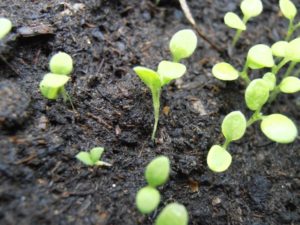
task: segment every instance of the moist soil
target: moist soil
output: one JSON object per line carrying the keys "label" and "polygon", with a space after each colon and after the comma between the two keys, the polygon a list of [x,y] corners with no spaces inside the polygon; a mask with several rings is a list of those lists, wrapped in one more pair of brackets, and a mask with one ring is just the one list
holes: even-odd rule
{"label": "moist soil", "polygon": [[[0,225],[15,225],[53,224],[118,225],[153,224],[158,214],[166,204],[174,201],[184,204],[189,212],[190,224],[197,225],[227,224],[264,225],[300,224],[300,145],[299,137],[293,144],[281,145],[270,141],[261,132],[258,124],[251,126],[243,139],[230,145],[233,161],[229,170],[223,173],[214,173],[207,168],[206,156],[210,147],[224,141],[220,131],[220,124],[225,115],[234,110],[242,110],[248,117],[252,114],[245,106],[243,98],[244,86],[241,82],[221,82],[212,77],[211,68],[218,61],[228,61],[240,69],[250,46],[260,43],[271,44],[283,38],[287,29],[287,21],[279,12],[277,0],[265,0],[263,14],[249,22],[248,28],[234,51],[228,51],[234,32],[223,25],[223,15],[229,11],[240,13],[237,0],[192,0],[188,2],[196,21],[206,37],[222,50],[218,51],[200,38],[196,52],[190,59],[184,61],[188,68],[186,75],[163,89],[161,100],[161,113],[155,144],[150,139],[153,122],[151,95],[146,87],[133,72],[132,68],[138,64],[154,69],[162,59],[170,59],[168,43],[172,35],[180,29],[191,28],[177,1],[161,1],[158,6],[148,0],[109,0],[64,1],[52,0],[33,1],[2,0],[0,4],[0,15],[10,18],[14,25],[12,33],[1,43],[0,84]],[[158,154],[170,157],[172,169],[170,179],[160,190],[163,200],[155,212],[147,216],[140,215],[135,206],[135,195],[139,188],[145,186],[144,167]],[[66,88],[71,96],[75,109],[61,100],[51,101],[41,97],[38,87],[43,75],[49,71],[48,64],[50,57],[58,51],[64,51],[72,55],[75,63],[71,81]],[[264,106],[264,114],[282,113],[288,116],[299,126],[300,122],[300,104],[299,95],[285,95],[281,94],[272,105]],[[111,163],[112,167],[87,167],[75,159],[77,152],[91,149],[96,146],[105,146],[104,161]],[[263,71],[251,73],[252,78],[261,76]]]}

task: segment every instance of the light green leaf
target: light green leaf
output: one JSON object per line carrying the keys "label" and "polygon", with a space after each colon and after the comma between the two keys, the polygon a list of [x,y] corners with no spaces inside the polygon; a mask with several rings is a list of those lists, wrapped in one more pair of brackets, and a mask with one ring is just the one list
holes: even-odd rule
{"label": "light green leaf", "polygon": [[188,214],[188,213],[186,209],[183,205],[176,203],[170,203],[164,208],[158,216],[155,222],[155,225],[188,225],[188,219],[189,221]]}
{"label": "light green leaf", "polygon": [[219,145],[216,145],[212,146],[208,153],[207,160],[208,167],[213,171],[216,172],[223,172],[227,170],[231,164],[232,160],[230,153],[220,146]]}
{"label": "light green leaf", "polygon": [[161,87],[161,83],[159,74],[156,72],[152,70],[145,67],[137,66],[138,67],[134,67],[133,69],[135,72],[146,85],[151,89],[155,88],[156,89]]}
{"label": "light green leaf", "polygon": [[286,47],[287,49],[288,43],[289,42],[283,41],[279,41],[275,43],[271,46],[272,52],[273,55],[279,57],[285,57]]}
{"label": "light green leaf", "polygon": [[239,76],[239,72],[231,65],[227,63],[223,62],[219,63],[217,63],[212,69],[212,74],[218,79],[227,81],[236,80]]}
{"label": "light green leaf", "polygon": [[40,83],[39,87],[41,92],[43,96],[49,99],[57,99],[58,95],[59,94],[62,87],[67,83],[70,78],[70,77],[64,75],[60,75],[49,73],[45,75],[43,79]]}
{"label": "light green leaf", "polygon": [[100,160],[101,156],[103,153],[104,152],[104,148],[102,147],[96,147],[90,150],[90,157],[94,163],[98,162]]}
{"label": "light green leaf", "polygon": [[290,76],[291,77],[287,77],[282,80],[279,87],[281,92],[286,93],[294,93],[300,91],[300,79],[296,77]]}
{"label": "light green leaf", "polygon": [[290,143],[294,141],[298,134],[297,128],[293,122],[287,117],[281,114],[274,114],[264,117],[261,123],[261,129],[264,134],[270,139],[276,142],[285,144],[286,143]]}
{"label": "light green leaf", "polygon": [[262,79],[264,80],[269,88],[270,91],[274,89],[276,84],[276,77],[273,73],[269,72],[267,73],[265,73]]}
{"label": "light green leaf", "polygon": [[187,58],[191,56],[195,50],[197,46],[197,37],[195,33],[190,29],[185,29],[179,31],[173,35],[170,42],[169,47],[173,57],[174,62],[178,62],[182,59]]}
{"label": "light green leaf", "polygon": [[70,55],[67,54],[63,52],[59,52],[53,56],[52,57],[49,64],[51,73],[64,75],[68,75],[72,72],[73,68],[73,61]]}
{"label": "light green leaf", "polygon": [[261,1],[262,0],[243,0],[240,7],[243,13],[247,20],[253,17],[260,15],[263,9],[263,5]]}
{"label": "light green leaf", "polygon": [[0,40],[2,39],[11,31],[12,27],[12,23],[9,19],[5,18],[0,18]]}
{"label": "light green leaf", "polygon": [[162,87],[163,86],[167,84],[171,81],[180,77],[183,76],[186,71],[186,66],[180,63],[173,62],[167,61],[161,61],[159,64],[157,73],[160,75]]}
{"label": "light green leaf", "polygon": [[76,157],[77,159],[86,165],[91,166],[95,165],[94,164],[94,163],[91,158],[89,153],[87,152],[82,152],[84,151],[80,152],[76,155]]}
{"label": "light green leaf", "polygon": [[155,187],[162,185],[168,180],[170,171],[170,162],[168,157],[164,156],[158,156],[149,163],[146,168],[145,173],[145,177],[147,181],[150,186]]}
{"label": "light green leaf", "polygon": [[260,109],[267,101],[269,97],[269,87],[267,83],[262,79],[254,79],[256,80],[251,81],[247,88],[246,87],[245,96],[245,100],[248,107],[250,109],[254,111]]}
{"label": "light green leaf", "polygon": [[266,67],[270,68],[274,66],[274,61],[271,48],[268,46],[263,44],[259,44],[250,48],[249,52],[248,50],[247,60],[248,64],[251,69],[260,69]]}
{"label": "light green leaf", "polygon": [[279,3],[280,9],[282,13],[287,19],[292,20],[294,19],[297,13],[297,9],[293,3],[292,1],[288,0],[280,0]]}
{"label": "light green leaf", "polygon": [[146,214],[153,212],[158,206],[160,201],[160,194],[155,188],[148,186],[145,187],[139,190],[136,196],[136,203],[137,207],[141,213]]}
{"label": "light green leaf", "polygon": [[243,31],[246,30],[246,26],[243,21],[242,21],[238,15],[232,12],[227,12],[224,17],[224,23],[229,27],[234,29],[243,30]]}
{"label": "light green leaf", "polygon": [[228,141],[234,141],[239,139],[242,138],[246,130],[247,124],[247,122],[245,116],[239,111],[235,111],[230,113],[224,118],[224,119],[222,123],[222,132],[225,137]]}
{"label": "light green leaf", "polygon": [[289,60],[293,61],[294,62],[300,62],[300,37],[295,39],[291,41],[290,41],[286,48],[285,57]]}

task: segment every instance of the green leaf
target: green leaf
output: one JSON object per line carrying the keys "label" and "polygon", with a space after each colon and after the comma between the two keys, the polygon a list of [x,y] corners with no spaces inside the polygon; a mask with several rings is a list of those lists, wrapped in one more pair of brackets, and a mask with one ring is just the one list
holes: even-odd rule
{"label": "green leaf", "polygon": [[222,123],[222,132],[225,137],[228,141],[234,141],[239,139],[242,138],[246,130],[247,124],[247,122],[245,116],[239,111],[235,111],[230,113],[224,118],[224,119]]}
{"label": "green leaf", "polygon": [[160,201],[160,194],[155,188],[148,186],[145,187],[139,190],[136,196],[136,203],[137,207],[141,213],[146,214],[150,213],[155,210],[158,206]]}
{"label": "green leaf", "polygon": [[212,69],[212,74],[218,79],[226,81],[236,80],[239,76],[239,72],[231,65],[227,63],[223,62],[216,64]]}
{"label": "green leaf", "polygon": [[300,62],[300,37],[298,38],[297,38],[289,42],[286,48],[285,57],[289,60],[293,61],[294,62]]}
{"label": "green leaf", "polygon": [[266,67],[268,67],[269,68],[274,66],[274,61],[271,48],[268,46],[263,44],[259,44],[250,48],[250,49],[247,56],[247,60],[248,64],[251,69],[260,69]]}
{"label": "green leaf", "polygon": [[168,180],[170,171],[170,162],[168,158],[168,157],[163,156],[159,156],[152,160],[147,166],[145,172],[145,177],[147,181],[150,186],[155,187],[162,185]]}
{"label": "green leaf", "polygon": [[285,144],[286,143],[290,143],[294,141],[298,134],[297,128],[293,122],[287,117],[281,114],[274,114],[267,116],[263,117],[263,119],[261,123],[261,129],[264,134],[271,140],[276,142]]}
{"label": "green leaf", "polygon": [[286,93],[294,93],[300,91],[300,79],[296,77],[290,76],[291,77],[287,77],[282,80],[279,86],[281,92]]}
{"label": "green leaf", "polygon": [[224,23],[229,27],[234,29],[243,30],[243,31],[246,30],[246,26],[243,21],[242,21],[238,15],[232,12],[227,12],[224,17]]}
{"label": "green leaf", "polygon": [[292,20],[294,19],[297,13],[297,9],[293,3],[292,1],[288,0],[280,0],[279,3],[280,9],[282,13],[287,19]]}
{"label": "green leaf", "polygon": [[261,1],[262,0],[243,0],[240,6],[241,10],[243,13],[246,19],[247,20],[253,17],[260,15],[263,9],[263,5]]}
{"label": "green leaf", "polygon": [[40,90],[43,96],[49,99],[57,99],[57,98],[60,93],[61,88],[63,88],[70,78],[70,77],[64,75],[60,75],[49,73],[45,75],[43,79],[40,83],[39,88],[40,86]]}
{"label": "green leaf", "polygon": [[271,46],[272,53],[274,56],[281,57],[285,57],[286,47],[287,49],[288,43],[289,42],[283,41],[279,41],[275,43]]}
{"label": "green leaf", "polygon": [[212,146],[208,153],[207,160],[208,167],[213,171],[216,172],[223,172],[227,170],[231,164],[232,160],[232,158],[229,152],[225,149],[218,145],[213,145],[215,146]]}
{"label": "green leaf", "polygon": [[98,162],[100,160],[101,156],[103,153],[104,152],[104,148],[102,147],[96,147],[90,150],[90,157],[94,163]]}
{"label": "green leaf", "polygon": [[173,57],[174,62],[178,62],[182,59],[187,58],[191,56],[195,50],[197,46],[197,37],[193,30],[188,29],[184,29],[179,31],[173,35],[170,42],[169,47]]}
{"label": "green leaf", "polygon": [[262,79],[256,79],[252,81],[251,82],[246,89],[245,94],[245,100],[247,105],[249,109],[254,110],[252,111],[258,110],[266,103],[269,97],[269,87],[267,83]]}
{"label": "green leaf", "polygon": [[70,55],[67,54],[63,52],[59,52],[53,56],[52,57],[49,64],[51,73],[64,75],[68,75],[72,72],[73,68],[73,61]]}
{"label": "green leaf", "polygon": [[159,74],[156,72],[152,70],[145,67],[137,66],[138,67],[134,67],[133,69],[135,72],[140,78],[151,90],[154,88],[156,89],[161,87],[161,83]]}
{"label": "green leaf", "polygon": [[86,165],[91,166],[95,165],[94,164],[94,163],[91,158],[89,153],[87,152],[82,152],[84,151],[80,152],[76,155],[76,157],[77,159]]}
{"label": "green leaf", "polygon": [[276,77],[273,73],[269,72],[267,73],[265,73],[262,79],[264,80],[269,88],[270,91],[274,89],[276,84]]}
{"label": "green leaf", "polygon": [[4,38],[11,30],[12,28],[12,22],[8,19],[4,18],[0,18],[0,40]]}
{"label": "green leaf", "polygon": [[186,66],[180,63],[173,62],[167,61],[161,61],[159,64],[157,73],[160,75],[162,87],[163,86],[167,84],[171,81],[180,77],[183,76],[186,71]]}
{"label": "green leaf", "polygon": [[188,214],[188,213],[186,209],[183,205],[176,203],[170,203],[164,208],[158,216],[155,222],[155,225],[188,225],[188,219],[189,221]]}

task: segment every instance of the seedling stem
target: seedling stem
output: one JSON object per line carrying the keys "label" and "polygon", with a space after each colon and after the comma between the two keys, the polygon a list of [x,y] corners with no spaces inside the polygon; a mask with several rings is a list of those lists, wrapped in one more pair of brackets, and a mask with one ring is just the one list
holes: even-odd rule
{"label": "seedling stem", "polygon": [[262,119],[262,116],[263,118],[261,111],[260,113],[261,109],[261,108],[255,111],[247,122],[247,127],[251,126],[251,125],[257,121]]}
{"label": "seedling stem", "polygon": [[249,64],[247,60],[242,71],[240,74],[240,76],[247,84],[248,85],[251,81],[249,77],[247,72],[248,70],[248,66]]}
{"label": "seedling stem", "polygon": [[153,106],[154,110],[154,115],[155,119],[154,126],[151,138],[153,141],[155,138],[155,136],[158,124],[159,118],[160,102],[160,97],[161,89],[157,89],[153,88],[152,91]]}
{"label": "seedling stem", "polygon": [[[232,47],[236,47],[235,46],[241,35],[243,31],[244,30],[237,30],[233,40],[232,43]],[[248,20],[249,19],[244,16],[243,19],[244,24],[246,25],[246,24]]]}

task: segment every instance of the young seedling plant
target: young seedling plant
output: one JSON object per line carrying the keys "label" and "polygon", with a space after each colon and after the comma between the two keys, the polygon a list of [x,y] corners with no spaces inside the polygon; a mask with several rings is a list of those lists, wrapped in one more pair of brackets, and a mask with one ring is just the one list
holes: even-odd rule
{"label": "young seedling plant", "polygon": [[231,28],[236,29],[236,33],[233,39],[232,43],[232,47],[234,47],[239,39],[243,31],[245,31],[247,23],[251,18],[256,17],[262,13],[263,7],[261,0],[243,0],[241,3],[240,8],[243,13],[243,17],[242,19],[236,14],[232,12],[229,12],[225,14],[224,18],[224,22],[227,26]]}
{"label": "young seedling plant", "polygon": [[170,203],[161,211],[157,218],[155,222],[155,225],[188,225],[188,213],[186,209],[182,204],[176,203]]}
{"label": "young seedling plant", "polygon": [[89,152],[83,151],[79,152],[76,156],[76,158],[84,164],[88,166],[112,166],[111,164],[103,161],[101,161],[101,157],[104,151],[104,148],[102,147],[94,147],[96,148],[92,148]]}
{"label": "young seedling plant", "polygon": [[168,84],[173,80],[182,77],[186,71],[186,66],[178,62],[183,59],[191,56],[195,50],[197,45],[197,38],[195,34],[192,30],[186,29],[177,32],[172,38],[169,45],[170,49],[173,59],[173,61],[161,61],[158,66],[157,71],[145,67],[139,66],[133,68],[135,72],[150,90],[152,95],[153,106],[154,112],[154,125],[152,134],[151,139],[154,141],[159,119],[160,99],[161,91],[164,86]]}

